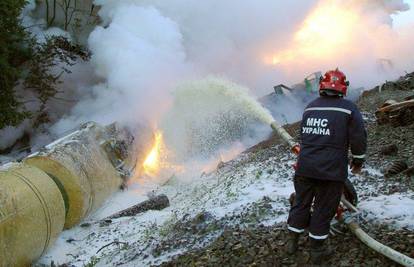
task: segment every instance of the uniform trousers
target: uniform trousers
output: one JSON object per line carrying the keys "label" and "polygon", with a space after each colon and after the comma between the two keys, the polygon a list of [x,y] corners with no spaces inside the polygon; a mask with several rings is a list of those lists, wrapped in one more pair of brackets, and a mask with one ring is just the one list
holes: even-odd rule
{"label": "uniform trousers", "polygon": [[308,228],[310,237],[314,239],[321,240],[328,238],[330,227],[330,222],[335,215],[344,189],[344,182],[340,181],[321,180],[299,176],[295,176],[294,181],[295,192],[296,194],[294,202],[290,210],[288,220],[288,229],[293,232],[300,233],[304,232],[305,228]]}

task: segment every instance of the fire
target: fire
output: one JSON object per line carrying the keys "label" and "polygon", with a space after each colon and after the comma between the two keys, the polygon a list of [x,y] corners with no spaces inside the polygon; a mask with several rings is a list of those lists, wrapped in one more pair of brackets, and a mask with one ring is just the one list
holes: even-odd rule
{"label": "fire", "polygon": [[143,163],[143,167],[145,174],[152,176],[153,176],[157,175],[160,169],[161,161],[161,153],[163,141],[163,137],[161,132],[159,131],[155,132],[154,144],[152,148],[146,157]]}
{"label": "fire", "polygon": [[359,27],[361,22],[358,10],[352,6],[346,6],[336,1],[330,1],[324,0],[309,14],[302,24],[298,31],[294,35],[290,47],[285,50],[277,52],[266,59],[266,63],[274,65],[295,60],[316,59],[323,59],[334,55],[342,49],[347,48],[349,52],[349,45],[353,37],[353,30]]}
{"label": "fire", "polygon": [[174,154],[167,148],[164,141],[163,134],[161,131],[157,130],[154,134],[154,141],[153,145],[151,149],[146,156],[144,161],[142,162],[142,166],[143,174],[150,177],[160,181],[167,177],[168,178],[175,174],[184,172],[184,166],[179,165],[176,163],[170,161],[174,159]]}

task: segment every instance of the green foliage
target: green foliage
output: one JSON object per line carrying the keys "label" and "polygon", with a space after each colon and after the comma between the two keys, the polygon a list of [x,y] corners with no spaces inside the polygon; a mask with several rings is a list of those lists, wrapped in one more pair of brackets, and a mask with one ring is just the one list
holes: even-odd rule
{"label": "green foliage", "polygon": [[35,44],[33,48],[34,52],[30,61],[29,71],[24,83],[25,88],[36,93],[43,107],[49,98],[54,97],[58,92],[57,86],[62,83],[60,78],[63,73],[72,73],[66,66],[72,66],[78,58],[85,60],[89,60],[89,53],[84,50],[80,45],[74,44],[64,37],[49,37],[46,42],[42,44]]}
{"label": "green foliage", "polygon": [[[22,9],[26,3],[26,0],[0,0],[0,115],[0,129],[10,125],[15,126],[25,119],[34,116],[36,123],[46,122],[48,119],[44,109],[47,101],[58,93],[58,86],[61,82],[60,78],[63,73],[71,73],[67,66],[72,66],[78,58],[85,60],[89,60],[89,53],[84,50],[81,46],[74,44],[65,38],[61,37],[54,37],[50,38],[44,43],[37,43],[34,38],[27,33],[20,23],[20,14]],[[24,89],[34,92],[41,104],[40,109],[33,114],[25,110],[20,98],[16,97],[15,88],[19,80],[23,80]]]}
{"label": "green foliage", "polygon": [[87,264],[85,264],[85,267],[93,267],[97,265],[98,262],[99,264],[100,259],[99,257],[93,256]]}
{"label": "green foliage", "polygon": [[29,39],[24,29],[20,24],[19,17],[21,10],[25,4],[25,0],[1,0],[0,3],[0,115],[0,129],[8,125],[16,125],[29,116],[29,113],[21,109],[21,104],[15,96],[13,88],[14,88],[21,74],[21,64],[31,57],[31,50],[27,43]]}

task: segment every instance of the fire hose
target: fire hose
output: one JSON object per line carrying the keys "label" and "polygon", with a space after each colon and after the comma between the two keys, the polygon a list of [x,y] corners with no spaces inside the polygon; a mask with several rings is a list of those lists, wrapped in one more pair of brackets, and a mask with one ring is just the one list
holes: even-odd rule
{"label": "fire hose", "polygon": [[[371,237],[365,232],[361,228],[352,215],[345,214],[342,219],[342,220],[348,227],[355,236],[365,244],[372,249],[394,261],[404,266],[414,266],[414,259],[411,258],[389,247],[384,245]],[[341,202],[345,207],[351,211],[355,212],[359,212],[358,209],[343,197],[342,196]]]}
{"label": "fire hose", "polygon": [[[341,199],[341,204],[347,209],[348,213],[342,213],[340,217],[341,220],[359,240],[369,247],[377,252],[398,263],[404,266],[410,266],[414,267],[414,259],[411,258],[381,243],[371,237],[364,231],[362,229],[356,221],[353,215],[359,212],[357,208],[349,201],[343,195]],[[294,139],[278,122],[273,121],[270,126],[275,132],[284,142],[288,144],[292,152],[296,155],[298,155],[300,151],[300,146],[296,143]]]}

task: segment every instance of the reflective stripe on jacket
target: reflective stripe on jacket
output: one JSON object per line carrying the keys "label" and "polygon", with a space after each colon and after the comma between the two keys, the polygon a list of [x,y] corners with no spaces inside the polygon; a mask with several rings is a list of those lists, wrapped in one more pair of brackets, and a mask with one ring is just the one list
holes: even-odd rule
{"label": "reflective stripe on jacket", "polygon": [[311,102],[306,108],[303,115],[301,126],[301,149],[298,160],[298,167],[296,174],[301,176],[324,180],[343,181],[348,177],[348,151],[350,146],[353,158],[364,159],[367,145],[367,136],[362,117],[356,105],[353,103],[340,97],[336,97],[322,96]]}

